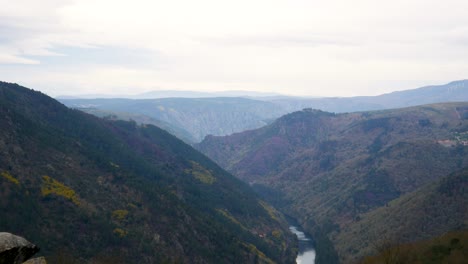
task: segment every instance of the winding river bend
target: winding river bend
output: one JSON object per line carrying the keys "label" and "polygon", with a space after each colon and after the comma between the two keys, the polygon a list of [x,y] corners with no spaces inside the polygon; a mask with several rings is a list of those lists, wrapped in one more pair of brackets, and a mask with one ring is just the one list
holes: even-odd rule
{"label": "winding river bend", "polygon": [[293,233],[298,237],[299,245],[299,250],[298,255],[296,259],[296,263],[299,264],[315,264],[315,260],[316,254],[315,250],[313,246],[313,242],[303,231],[298,224],[293,221],[289,221],[290,225],[289,229]]}

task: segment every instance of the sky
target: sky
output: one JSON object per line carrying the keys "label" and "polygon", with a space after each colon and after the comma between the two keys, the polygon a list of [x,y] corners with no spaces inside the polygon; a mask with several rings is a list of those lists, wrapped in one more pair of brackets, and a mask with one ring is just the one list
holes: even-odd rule
{"label": "sky", "polygon": [[0,80],[17,83],[53,96],[87,94],[136,94],[154,90],[181,90],[204,91],[245,90],[309,96],[340,96],[373,95],[468,78],[468,0],[394,0],[390,1],[368,0],[306,0],[199,0],[195,1],[175,0],[168,1],[150,0],[0,0]]}

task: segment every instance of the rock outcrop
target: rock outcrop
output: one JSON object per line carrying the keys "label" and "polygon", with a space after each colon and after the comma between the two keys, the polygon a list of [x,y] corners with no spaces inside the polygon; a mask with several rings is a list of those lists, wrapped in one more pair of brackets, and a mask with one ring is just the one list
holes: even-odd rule
{"label": "rock outcrop", "polygon": [[24,264],[47,264],[46,259],[43,257],[39,257],[37,258],[29,259],[29,260],[23,263]]}
{"label": "rock outcrop", "polygon": [[4,232],[0,232],[0,264],[19,264],[23,263],[30,258],[39,251],[39,248],[22,237],[17,236],[9,233]]}

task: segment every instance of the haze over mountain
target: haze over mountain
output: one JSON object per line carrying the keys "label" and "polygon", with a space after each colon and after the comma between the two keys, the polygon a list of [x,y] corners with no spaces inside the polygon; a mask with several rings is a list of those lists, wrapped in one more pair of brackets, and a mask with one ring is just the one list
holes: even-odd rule
{"label": "haze over mountain", "polygon": [[146,124],[150,124],[158,127],[165,130],[180,139],[189,144],[191,144],[196,141],[190,133],[181,127],[175,126],[167,122],[159,120],[152,118],[147,115],[140,114],[124,113],[114,111],[110,111],[102,110],[96,108],[90,107],[86,107],[84,108],[77,108],[77,109],[90,114],[103,118],[110,120],[118,120],[133,121],[141,125]]}
{"label": "haze over mountain", "polygon": [[227,135],[237,132],[258,128],[285,114],[307,108],[312,108],[337,113],[384,109],[412,106],[430,103],[468,101],[468,80],[460,80],[444,85],[423,87],[411,90],[395,92],[378,96],[345,97],[339,98],[310,98],[288,97],[226,98],[174,98],[139,100],[121,99],[62,99],[61,102],[70,107],[83,109],[90,108],[119,113],[118,115],[143,115],[172,125],[172,130],[187,131],[191,137],[184,136],[185,139],[192,137],[195,142],[199,142],[207,135]]}
{"label": "haze over mountain", "polygon": [[376,96],[337,97],[335,98],[310,98],[306,99],[294,98],[290,99],[288,98],[273,100],[274,103],[282,107],[285,111],[290,112],[297,111],[306,108],[310,108],[319,109],[325,111],[338,113],[386,109],[399,108],[433,103],[454,102],[461,102],[468,101],[468,80],[454,81],[444,85],[435,85],[422,87],[414,89],[393,92]]}
{"label": "haze over mountain", "polygon": [[[196,147],[226,169],[253,186],[263,197],[288,214],[299,219],[305,229],[311,233],[317,242],[317,261],[321,263],[351,263],[372,252],[372,245],[376,245],[386,238],[406,242],[440,235],[448,231],[468,228],[468,217],[466,207],[468,203],[466,168],[468,164],[468,102],[427,105],[391,110],[338,114],[308,109],[283,116],[270,125],[254,130],[238,133],[228,136],[208,136]],[[444,177],[448,177],[439,184],[432,184]],[[447,176],[461,169],[457,176]]]}
{"label": "haze over mountain", "polygon": [[285,97],[287,96],[277,93],[272,93],[262,92],[234,90],[230,91],[210,92],[191,91],[169,90],[156,90],[138,94],[133,95],[105,94],[89,94],[79,95],[57,96],[56,99],[85,99],[108,98],[141,99],[148,99],[171,98],[200,98],[223,97],[245,97],[243,98],[256,97],[262,98],[269,97]]}
{"label": "haze over mountain", "polygon": [[200,142],[207,134],[220,135],[225,135],[230,134],[248,129],[254,129],[265,125],[273,119],[278,117],[284,112],[271,102],[248,99],[235,97],[231,98],[226,97],[224,98],[177,98],[155,99],[140,100],[124,99],[85,99],[59,100],[69,107],[83,109],[90,108],[119,113],[126,113],[144,115],[170,124],[176,128],[188,131],[195,142]]}
{"label": "haze over mountain", "polygon": [[295,256],[295,241],[280,214],[267,204],[259,199],[247,185],[226,172],[206,157],[165,131],[151,125],[138,125],[134,122],[104,120],[82,112],[70,109],[41,93],[13,84],[0,82],[0,186],[0,230],[27,236],[32,241],[39,246],[50,263],[274,263],[293,263]]}

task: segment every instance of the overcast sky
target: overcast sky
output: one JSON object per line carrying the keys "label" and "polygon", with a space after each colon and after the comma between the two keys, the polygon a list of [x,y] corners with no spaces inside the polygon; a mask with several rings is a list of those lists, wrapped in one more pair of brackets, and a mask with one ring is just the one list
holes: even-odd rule
{"label": "overcast sky", "polygon": [[468,1],[464,0],[352,0],[234,0],[198,0],[194,1],[172,0],[0,0],[0,80],[18,83],[54,96],[61,95],[100,93],[135,94],[152,90],[195,90],[199,91],[252,90],[297,95],[330,96],[371,95],[468,78]]}

